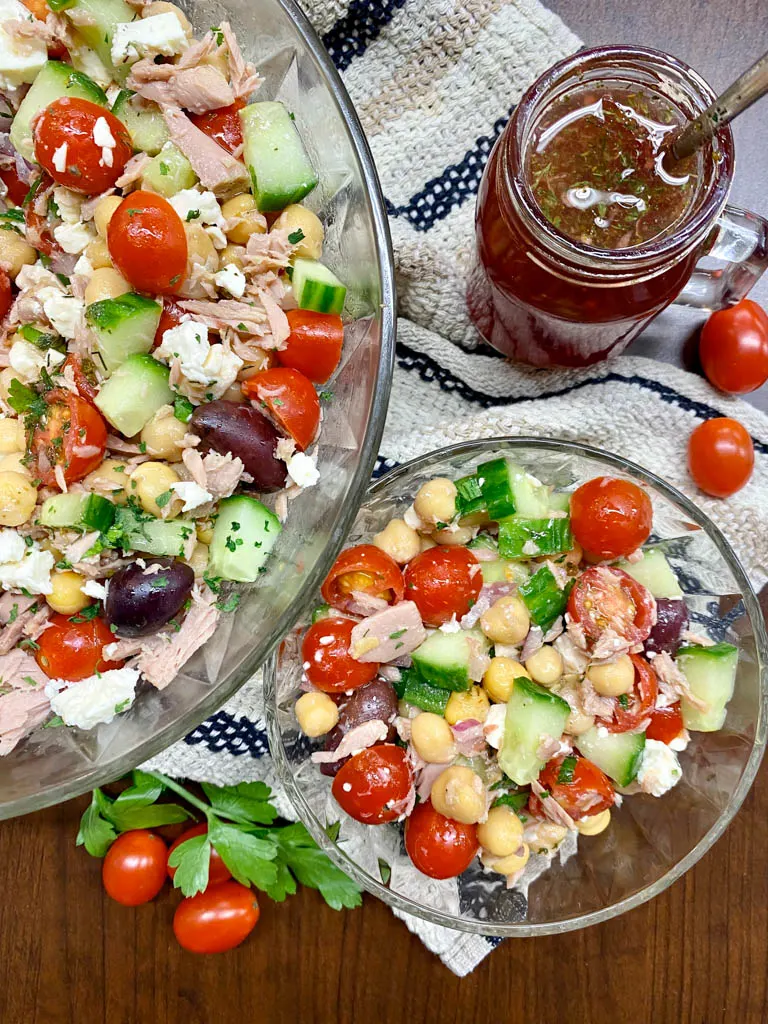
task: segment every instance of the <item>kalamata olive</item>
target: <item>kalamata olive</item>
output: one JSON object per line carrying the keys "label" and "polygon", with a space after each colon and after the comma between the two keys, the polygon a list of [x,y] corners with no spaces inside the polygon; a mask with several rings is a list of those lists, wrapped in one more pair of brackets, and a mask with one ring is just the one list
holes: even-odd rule
{"label": "kalamata olive", "polygon": [[189,427],[202,438],[202,450],[212,449],[219,454],[231,453],[242,460],[246,471],[253,477],[256,489],[263,491],[280,490],[286,484],[286,463],[274,457],[279,437],[273,425],[251,405],[218,400],[196,407],[189,422]]}
{"label": "kalamata olive", "polygon": [[[377,678],[355,690],[348,700],[340,707],[338,724],[328,733],[324,746],[324,750],[335,750],[344,735],[354,727],[375,719],[390,723],[397,714],[398,701],[392,684]],[[321,765],[320,769],[323,774],[334,777],[349,757],[339,761]],[[394,726],[390,724],[387,741],[393,741],[395,734]]]}
{"label": "kalamata olive", "polygon": [[173,558],[148,556],[143,560],[145,567],[135,561],[117,571],[110,579],[105,608],[106,619],[118,637],[136,637],[152,634],[172,620],[180,611],[190,594],[194,583],[194,572],[189,565]]}
{"label": "kalamata olive", "polygon": [[671,655],[675,655],[681,643],[681,633],[688,628],[689,620],[687,609],[684,600],[659,598],[657,602],[657,621],[645,643],[645,653],[658,653],[665,651]]}

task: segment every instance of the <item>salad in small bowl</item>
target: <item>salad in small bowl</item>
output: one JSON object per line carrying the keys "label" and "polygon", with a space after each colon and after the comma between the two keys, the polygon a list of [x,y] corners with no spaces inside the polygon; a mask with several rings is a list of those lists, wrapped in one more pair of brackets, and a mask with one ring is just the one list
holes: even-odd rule
{"label": "salad in small bowl", "polygon": [[757,768],[764,744],[763,694],[759,669],[766,636],[753,593],[726,541],[691,503],[651,475],[614,457],[563,442],[516,440],[459,445],[401,467],[373,487],[352,536],[326,578],[311,623],[296,627],[267,673],[268,700],[276,701],[270,724],[276,762],[303,819],[347,871],[389,903],[438,923],[496,934],[527,934],[580,926],[620,912],[660,891],[706,850],[734,814]]}

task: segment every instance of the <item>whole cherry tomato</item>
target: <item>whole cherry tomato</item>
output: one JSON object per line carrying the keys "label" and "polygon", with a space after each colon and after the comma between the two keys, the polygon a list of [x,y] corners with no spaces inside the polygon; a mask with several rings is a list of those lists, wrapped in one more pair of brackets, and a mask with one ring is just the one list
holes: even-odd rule
{"label": "whole cherry tomato", "polygon": [[13,165],[0,170],[0,178],[6,186],[8,199],[17,206],[21,206],[29,190],[30,185],[22,181],[19,177],[16,169]]}
{"label": "whole cherry tomato", "polygon": [[349,653],[349,649],[354,621],[342,618],[324,618],[310,626],[305,635],[302,646],[302,660],[307,678],[317,688],[328,693],[339,693],[355,689],[371,681],[377,675],[378,667],[377,663],[364,663],[353,659]]}
{"label": "whole cherry tomato", "polygon": [[293,439],[299,449],[304,450],[312,443],[317,434],[320,418],[319,399],[311,382],[300,371],[285,367],[275,367],[257,373],[242,383],[243,393],[257,404],[281,429]]}
{"label": "whole cherry tomato", "polygon": [[693,431],[689,440],[688,457],[690,472],[698,487],[707,494],[717,497],[728,497],[743,488],[751,477],[754,466],[754,447],[749,433],[738,421],[725,417],[707,420]]}
{"label": "whole cherry tomato", "polygon": [[645,731],[647,739],[652,739],[668,744],[683,733],[684,727],[680,703],[676,703],[668,707],[651,710],[650,722]]}
{"label": "whole cherry tomato", "polygon": [[178,326],[183,322],[183,318],[186,314],[182,307],[173,300],[166,297],[163,301],[163,308],[153,343],[153,349],[162,343],[163,336],[165,332]]}
{"label": "whole cherry tomato", "polygon": [[649,537],[652,525],[652,504],[646,492],[634,483],[623,479],[608,477],[599,477],[588,481],[577,489],[571,497],[571,528],[574,536],[585,552],[599,559],[612,559],[629,554],[641,546]]}
{"label": "whole cherry tomato", "polygon": [[0,268],[0,319],[4,318],[10,309],[12,302],[12,295],[10,279],[8,274],[4,269]]}
{"label": "whole cherry tomato", "polygon": [[46,486],[58,486],[56,467],[60,467],[67,483],[80,480],[99,465],[103,459],[107,440],[107,431],[105,422],[99,411],[87,400],[71,392],[56,389],[46,395],[47,409],[34,432],[32,446],[37,462],[37,474]]}
{"label": "whole cherry tomato", "polygon": [[166,199],[156,194],[144,191],[135,191],[125,198],[110,220],[107,235],[108,248],[115,264],[124,277],[139,291],[155,294],[174,294],[182,284],[186,273],[188,250],[184,226],[178,214]]}
{"label": "whole cherry tomato", "polygon": [[658,682],[655,673],[646,660],[636,654],[629,655],[635,669],[634,688],[632,694],[623,694],[616,699],[614,716],[611,720],[599,719],[597,724],[615,733],[636,730],[653,712],[658,694]]}
{"label": "whole cherry tomato", "polygon": [[237,100],[232,105],[212,110],[202,114],[191,114],[191,120],[202,131],[230,153],[235,153],[243,144],[242,123],[239,112],[245,105],[244,100]]}
{"label": "whole cherry tomato", "polygon": [[354,755],[341,767],[332,784],[332,793],[337,802],[346,813],[356,820],[366,824],[381,824],[395,819],[404,812],[413,781],[412,774],[405,750],[395,745],[379,744],[365,749]]}
{"label": "whole cherry tomato", "polygon": [[334,608],[349,612],[355,605],[355,592],[383,599],[391,604],[402,600],[404,595],[403,575],[397,563],[386,553],[374,545],[364,544],[344,550],[337,558],[321,588],[323,599]]}
{"label": "whole cherry tomato", "polygon": [[438,627],[455,616],[459,619],[465,615],[478,598],[482,585],[482,575],[478,561],[472,552],[464,547],[437,547],[423,552],[415,557],[405,569],[405,597],[416,604],[425,624]]}
{"label": "whole cherry tomato", "polygon": [[[593,763],[580,755],[572,754],[559,756],[547,762],[539,777],[539,782],[574,821],[597,814],[613,805],[615,798],[615,792],[608,777]],[[539,798],[532,794],[528,802],[529,811],[536,817],[544,816]]]}
{"label": "whole cherry tomato", "polygon": [[130,136],[125,127],[109,110],[90,101],[69,97],[61,97],[45,107],[34,124],[35,158],[56,182],[80,193],[95,195],[113,187],[133,154],[133,147]]}
{"label": "whole cherry tomato", "polygon": [[85,620],[81,614],[69,617],[56,613],[49,620],[49,624],[37,640],[38,648],[35,652],[35,659],[42,670],[51,678],[76,682],[94,675],[97,671],[102,672],[123,667],[124,661],[108,661],[103,658],[102,649],[105,645],[114,642],[115,638],[105,621],[97,616]]}
{"label": "whole cherry tomato", "polygon": [[336,369],[341,358],[344,337],[343,324],[340,316],[299,309],[286,312],[291,332],[286,343],[286,347],[276,353],[281,365],[298,370],[315,384],[324,384]]}
{"label": "whole cherry tomato", "polygon": [[255,894],[248,888],[234,881],[227,881],[216,885],[210,886],[202,893],[183,899],[175,911],[173,922],[173,928],[176,939],[183,948],[193,953],[206,954],[225,952],[238,946],[253,930],[259,919],[260,911]]}
{"label": "whole cherry tomato", "polygon": [[417,805],[406,821],[404,838],[406,850],[414,866],[424,874],[437,879],[443,879],[458,876],[467,868],[476,855],[479,847],[476,825],[460,823],[437,812],[429,801]]}
{"label": "whole cherry tomato", "polygon": [[140,829],[122,833],[111,845],[104,859],[102,867],[102,877],[104,888],[111,898],[126,906],[136,906],[150,901],[156,897],[165,883],[167,850],[165,842],[158,836],[146,830]]}
{"label": "whole cherry tomato", "polygon": [[731,307],[714,313],[709,318],[702,329],[699,347],[700,359],[706,376],[713,385],[724,392],[740,394],[757,390],[768,378],[768,316],[761,306],[748,298]]}
{"label": "whole cherry tomato", "polygon": [[[231,879],[231,874],[217,851],[211,846],[209,869],[208,886],[215,885]],[[207,823],[201,823],[184,831],[173,843],[168,850],[168,859],[179,846],[188,840],[197,836],[207,834],[208,830]],[[178,869],[167,864],[167,875],[173,879]]]}
{"label": "whole cherry tomato", "polygon": [[614,567],[596,566],[586,570],[576,579],[568,600],[568,611],[574,621],[581,624],[587,637],[595,641],[609,628],[619,636],[632,643],[640,643],[648,637],[655,621],[655,601],[647,589],[622,570]]}

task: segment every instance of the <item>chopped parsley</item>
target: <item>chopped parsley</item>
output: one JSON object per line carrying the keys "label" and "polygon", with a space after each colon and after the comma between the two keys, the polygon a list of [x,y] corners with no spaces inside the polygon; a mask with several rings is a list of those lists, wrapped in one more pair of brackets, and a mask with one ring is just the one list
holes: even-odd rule
{"label": "chopped parsley", "polygon": [[407,628],[403,628],[390,634],[389,635],[389,639],[396,640],[398,639],[407,633]]}
{"label": "chopped parsley", "polygon": [[305,237],[304,231],[300,228],[293,232],[288,235],[288,242],[293,245],[296,245],[302,241]]}
{"label": "chopped parsley", "polygon": [[174,415],[176,419],[184,423],[189,421],[194,411],[194,406],[187,398],[180,396],[174,400]]}
{"label": "chopped parsley", "polygon": [[173,497],[173,492],[170,490],[166,490],[160,494],[155,498],[155,502],[159,508],[163,508],[170,502]]}
{"label": "chopped parsley", "polygon": [[185,218],[186,222],[190,222],[193,220],[200,218],[200,210],[189,210]]}
{"label": "chopped parsley", "polygon": [[167,176],[169,173],[169,168],[167,164],[161,161],[159,165],[160,174],[163,176]]}
{"label": "chopped parsley", "polygon": [[329,390],[324,390],[319,393],[319,400],[326,402],[331,402],[334,397],[334,393]]}
{"label": "chopped parsley", "polygon": [[574,775],[577,764],[577,758],[574,756],[568,756],[563,759],[558,771],[557,782],[561,785],[571,785],[574,781]]}
{"label": "chopped parsley", "polygon": [[225,599],[217,601],[216,606],[219,609],[223,612],[232,612],[236,610],[240,603],[240,595],[237,593],[230,593]]}
{"label": "chopped parsley", "polygon": [[99,612],[99,604],[94,604],[83,609],[76,615],[69,618],[69,621],[76,624],[91,620],[97,616]]}

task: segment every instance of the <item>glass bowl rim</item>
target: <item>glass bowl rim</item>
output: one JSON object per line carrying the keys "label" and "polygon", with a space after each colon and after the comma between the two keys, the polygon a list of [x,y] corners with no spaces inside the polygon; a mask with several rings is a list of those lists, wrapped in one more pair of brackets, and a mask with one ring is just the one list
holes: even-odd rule
{"label": "glass bowl rim", "polygon": [[758,600],[738,557],[720,529],[686,496],[652,472],[633,462],[595,447],[569,441],[520,435],[486,438],[449,445],[413,459],[389,471],[369,487],[366,498],[372,498],[394,479],[407,476],[419,469],[453,456],[502,449],[537,449],[590,457],[653,486],[665,498],[680,508],[708,534],[737,582],[755,638],[761,697],[753,745],[742,776],[726,807],[714,824],[690,852],[653,883],[609,907],[557,922],[533,924],[527,923],[503,924],[461,919],[427,907],[390,890],[363,870],[328,836],[304,797],[288,763],[278,722],[276,685],[277,679],[277,651],[273,651],[264,665],[264,701],[270,751],[281,783],[303,822],[319,845],[334,863],[367,891],[398,911],[456,931],[495,937],[529,937],[564,933],[604,922],[635,908],[660,894],[702,858],[722,835],[741,806],[757,774],[766,747],[766,713],[768,709],[768,634]]}

